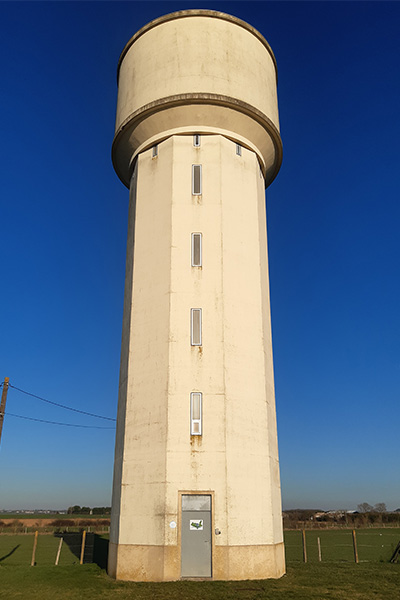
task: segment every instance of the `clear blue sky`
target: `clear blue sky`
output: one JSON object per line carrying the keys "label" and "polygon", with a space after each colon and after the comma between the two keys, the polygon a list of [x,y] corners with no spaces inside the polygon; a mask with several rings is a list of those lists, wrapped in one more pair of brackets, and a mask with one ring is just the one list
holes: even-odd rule
{"label": "clear blue sky", "polygon": [[[278,427],[284,507],[355,508],[359,502],[385,502],[391,510],[400,506],[398,455],[399,444],[400,314],[399,258],[400,84],[399,2],[105,2],[1,2],[0,7],[1,113],[1,209],[0,380],[8,376],[12,385],[56,402],[114,418],[116,412],[123,299],[128,193],[113,171],[110,158],[116,102],[116,66],[121,50],[138,28],[162,14],[185,8],[211,8],[230,13],[251,23],[268,39],[278,60],[278,89],[284,156],[281,172],[267,193],[270,277]],[[6,415],[0,454],[0,508],[110,505],[114,446],[114,429],[82,429],[37,423]],[[107,427],[114,424],[65,411],[10,389],[6,409],[11,413],[48,420]]]}

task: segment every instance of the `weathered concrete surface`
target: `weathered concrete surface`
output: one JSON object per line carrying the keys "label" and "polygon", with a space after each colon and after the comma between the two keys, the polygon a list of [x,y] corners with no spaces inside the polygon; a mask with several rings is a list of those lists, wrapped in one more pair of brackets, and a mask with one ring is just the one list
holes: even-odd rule
{"label": "weathered concrete surface", "polygon": [[282,148],[280,140],[276,86],[276,63],[271,49],[263,37],[240,19],[212,11],[195,10],[176,13],[156,20],[139,31],[123,52],[119,69],[119,87],[115,137],[113,147],[113,160],[116,171],[124,183],[129,186],[131,157],[175,133],[220,133],[250,148],[258,155],[267,185],[277,175],[282,159]]}
{"label": "weathered concrete surface", "polygon": [[[274,392],[269,296],[264,179],[263,174],[277,168],[277,154],[270,133],[247,114],[246,118],[260,128],[260,138],[272,152],[265,152],[255,137],[243,144],[240,155],[236,154],[237,128],[243,113],[231,107],[218,106],[224,127],[212,123],[198,131],[190,121],[196,113],[204,116],[203,107],[168,107],[169,134],[158,141],[157,157],[148,146],[155,132],[147,117],[138,125],[146,142],[123,142],[125,156],[117,157],[123,171],[132,158],[135,169],[131,184],[119,401],[110,541],[109,573],[117,578],[141,581],[171,580],[180,578],[181,494],[210,494],[212,498],[212,532],[218,529],[221,534],[212,536],[212,572],[215,579],[243,579],[281,576],[285,572]],[[277,126],[275,67],[269,51],[252,32],[230,20],[198,16],[168,20],[140,35],[125,54],[121,66],[116,145],[125,113],[143,103],[158,99],[163,87],[155,82],[152,69],[144,69],[134,52],[140,41],[139,57],[147,48],[151,58],[159,27],[160,39],[172,37],[184,60],[192,60],[184,47],[203,36],[211,43],[220,35],[228,45],[226,52],[246,54],[247,46],[261,78],[266,68],[267,84],[223,65],[213,65],[213,94],[220,79],[222,93],[241,89],[246,102],[253,100],[255,110],[267,110]],[[190,436],[190,393],[197,390],[203,393],[202,436]],[[202,346],[190,346],[190,309],[203,308]],[[203,260],[201,269],[191,267],[191,236],[192,232],[202,232]],[[202,164],[202,195],[192,196],[192,164]],[[190,72],[189,65],[175,63],[180,88]],[[193,133],[202,133],[200,147],[193,147]],[[187,129],[182,131],[182,110],[187,109]],[[235,69],[246,69],[247,59],[239,59]],[[224,60],[221,48],[214,56],[217,62]],[[264,101],[264,85],[273,86]],[[165,61],[169,57],[164,39]],[[159,48],[158,62],[164,57]],[[178,27],[185,23],[184,34]]]}
{"label": "weathered concrete surface", "polygon": [[[118,545],[110,543],[109,552],[109,575],[121,580],[149,581],[173,581],[180,578],[180,559],[178,547]],[[284,544],[252,546],[219,546],[215,548],[213,580],[233,580],[279,578],[285,573],[285,563]]]}

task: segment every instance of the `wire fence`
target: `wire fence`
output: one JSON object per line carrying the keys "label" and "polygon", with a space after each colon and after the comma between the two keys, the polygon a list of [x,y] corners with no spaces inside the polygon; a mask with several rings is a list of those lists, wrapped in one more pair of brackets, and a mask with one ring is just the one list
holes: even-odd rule
{"label": "wire fence", "polygon": [[36,532],[25,535],[21,534],[0,534],[0,565],[29,566],[41,566],[60,565],[64,566],[77,564],[96,563],[104,569],[107,563],[108,545],[108,535],[102,535],[95,533],[81,532],[63,532],[48,534]]}
{"label": "wire fence", "polygon": [[[387,529],[357,530],[353,536],[353,530],[307,531],[292,530],[284,532],[286,559],[288,565],[301,562],[332,562],[389,562],[399,547],[400,533],[397,528]],[[78,531],[60,531],[46,532],[42,531],[35,535],[33,531],[15,533],[9,530],[0,534],[0,564],[29,565],[33,555],[36,565],[47,565],[54,564],[59,550],[62,546],[59,558],[59,565],[75,564],[81,562],[94,562],[104,567],[106,563],[108,550],[108,532],[89,532],[86,526],[84,537],[82,529]],[[34,543],[37,537],[37,549]],[[83,540],[84,550],[82,551]]]}
{"label": "wire fence", "polygon": [[349,529],[331,530],[308,530],[303,532],[298,530],[290,530],[284,532],[286,559],[288,564],[295,562],[321,562],[389,562],[400,540],[400,532],[398,528],[383,528],[381,529],[356,529],[353,539],[353,530]]}

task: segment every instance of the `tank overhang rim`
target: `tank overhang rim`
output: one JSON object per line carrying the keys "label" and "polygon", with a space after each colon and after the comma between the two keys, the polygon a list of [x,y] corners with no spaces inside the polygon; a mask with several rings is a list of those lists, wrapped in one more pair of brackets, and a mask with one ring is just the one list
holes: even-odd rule
{"label": "tank overhang rim", "polygon": [[[267,132],[270,136],[274,145],[276,152],[276,160],[267,185],[268,187],[276,177],[282,164],[283,152],[282,142],[279,131],[269,117],[254,107],[238,99],[222,95],[201,93],[196,94],[181,94],[160,99],[143,106],[138,109],[124,120],[119,127],[114,136],[111,153],[112,157],[112,163],[117,174],[122,183],[129,188],[129,183],[123,175],[117,163],[116,156],[116,148],[125,130],[129,127],[135,128],[135,121],[139,122],[145,119],[149,116],[163,110],[184,105],[193,104],[205,104],[225,106],[229,108],[238,110],[258,122]],[[196,133],[195,128],[193,133]]]}

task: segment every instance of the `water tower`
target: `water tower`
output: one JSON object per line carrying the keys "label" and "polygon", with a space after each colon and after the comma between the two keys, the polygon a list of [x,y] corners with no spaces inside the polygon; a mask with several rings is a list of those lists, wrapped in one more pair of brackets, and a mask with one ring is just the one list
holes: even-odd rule
{"label": "water tower", "polygon": [[271,336],[265,205],[265,189],[279,172],[282,152],[278,121],[275,59],[269,44],[258,31],[238,18],[210,10],[186,10],[160,17],[139,30],[125,46],[118,65],[118,102],[112,162],[118,175],[130,191],[123,328],[108,573],[121,580],[160,581],[194,578],[232,580],[279,577],[285,572]]}

